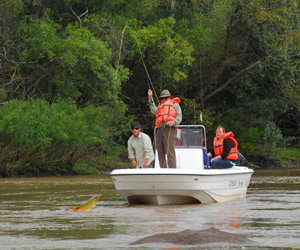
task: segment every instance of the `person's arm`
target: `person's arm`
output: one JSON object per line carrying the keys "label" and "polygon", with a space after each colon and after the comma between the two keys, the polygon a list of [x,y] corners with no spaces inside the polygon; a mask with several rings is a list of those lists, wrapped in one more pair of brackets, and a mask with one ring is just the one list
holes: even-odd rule
{"label": "person's arm", "polygon": [[176,111],[176,117],[174,121],[173,122],[175,123],[172,125],[176,127],[181,123],[182,119],[182,111],[180,105],[178,103],[174,103],[174,107]]}
{"label": "person's arm", "polygon": [[150,137],[148,135],[144,134],[142,136],[144,149],[145,155],[145,161],[143,165],[143,167],[148,167],[149,160],[151,156],[153,153],[153,149]]}
{"label": "person's arm", "polygon": [[156,114],[157,110],[157,108],[153,99],[153,93],[151,89],[149,89],[148,92],[148,104],[150,108],[151,113]]}
{"label": "person's arm", "polygon": [[168,122],[169,127],[170,126],[174,126],[176,127],[181,123],[182,119],[182,113],[180,105],[178,103],[174,103],[173,106],[175,108],[176,114],[176,118],[172,121]]}
{"label": "person's arm", "polygon": [[133,167],[137,166],[136,165],[135,153],[132,143],[131,139],[129,139],[128,142],[128,157],[131,161]]}
{"label": "person's arm", "polygon": [[[215,157],[214,146],[211,153],[208,153],[209,159],[210,157],[210,162],[212,163],[214,159],[218,157]],[[221,158],[220,155],[219,158]]]}
{"label": "person's arm", "polygon": [[211,153],[212,157],[215,157],[214,146]]}
{"label": "person's arm", "polygon": [[212,158],[215,157],[214,147],[212,147],[212,151],[208,153],[207,152],[208,157]]}

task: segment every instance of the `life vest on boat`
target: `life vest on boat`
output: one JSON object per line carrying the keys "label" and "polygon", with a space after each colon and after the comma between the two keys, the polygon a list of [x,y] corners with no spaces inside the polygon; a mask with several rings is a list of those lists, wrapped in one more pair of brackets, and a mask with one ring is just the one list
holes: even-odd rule
{"label": "life vest on boat", "polygon": [[216,136],[214,139],[214,144],[213,142],[214,148],[214,152],[216,156],[223,154],[224,142],[225,139],[229,139],[233,142],[234,146],[235,147],[232,147],[227,157],[225,158],[228,160],[237,160],[238,158],[238,152],[237,145],[238,147],[238,143],[233,137],[234,135],[231,131],[226,133],[225,132],[224,136],[219,139]]}
{"label": "life vest on boat", "polygon": [[176,114],[177,114],[175,109],[173,106],[174,103],[180,103],[180,98],[176,97],[175,98],[169,99],[168,99],[165,101],[160,103],[157,108],[156,117],[156,127],[158,127],[159,128],[162,123],[165,122],[172,121],[176,118]]}

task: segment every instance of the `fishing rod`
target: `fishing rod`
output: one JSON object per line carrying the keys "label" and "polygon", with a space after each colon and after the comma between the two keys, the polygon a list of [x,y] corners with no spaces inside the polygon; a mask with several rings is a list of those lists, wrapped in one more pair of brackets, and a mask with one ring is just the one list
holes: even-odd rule
{"label": "fishing rod", "polygon": [[240,151],[238,151],[239,158],[241,159],[241,164],[240,165],[244,164],[245,163],[252,168],[260,169],[260,167],[251,163],[246,160],[246,159]]}
{"label": "fishing rod", "polygon": [[[147,77],[148,89],[152,90],[159,104],[159,99],[154,86],[152,82],[151,78],[148,71],[143,57],[142,52],[137,39],[133,32],[133,30],[127,25],[125,25],[123,29],[122,34],[119,51],[119,54],[117,66],[116,78],[115,81],[117,81],[119,65],[121,52],[122,46],[123,41],[124,37],[125,30],[128,29],[131,33],[133,37],[136,42],[138,49],[142,62],[144,68],[148,78]],[[155,104],[153,97],[153,94],[151,97],[151,102]],[[169,139],[171,130],[169,130],[168,137],[168,143],[169,141]],[[169,143],[168,144],[167,151],[166,155],[168,153],[169,149]],[[165,165],[165,161],[163,165]],[[166,161],[166,157],[165,160]]]}
{"label": "fishing rod", "polygon": [[[147,76],[147,80],[148,88],[152,90],[155,96],[157,101],[159,102],[159,99],[154,87],[154,84],[153,84],[145,63],[139,43],[137,39],[129,25],[126,24],[123,29],[122,32],[121,40],[120,45],[118,56],[117,69],[115,82],[117,79],[119,66],[121,51],[124,38],[125,30],[128,29],[133,37],[137,45],[139,54],[144,68]],[[151,101],[154,102],[153,98],[153,96]]]}

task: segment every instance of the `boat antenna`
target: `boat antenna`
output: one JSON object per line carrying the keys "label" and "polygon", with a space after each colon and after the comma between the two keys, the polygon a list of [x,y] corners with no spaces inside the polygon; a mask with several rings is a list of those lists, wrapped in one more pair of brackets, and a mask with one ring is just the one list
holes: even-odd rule
{"label": "boat antenna", "polygon": [[[202,64],[202,56],[200,53],[199,62],[199,71],[200,77],[199,75],[200,81],[200,98],[201,108],[203,111],[204,107],[204,104],[202,100],[203,100],[203,91],[204,93],[203,86],[203,81]],[[203,123],[203,115],[201,110],[200,112],[200,116],[199,114],[200,122]]]}

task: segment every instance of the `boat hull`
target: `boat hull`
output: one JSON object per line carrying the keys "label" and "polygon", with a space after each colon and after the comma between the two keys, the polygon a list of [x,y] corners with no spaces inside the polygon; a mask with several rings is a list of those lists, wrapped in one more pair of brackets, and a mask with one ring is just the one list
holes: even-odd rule
{"label": "boat hull", "polygon": [[116,189],[129,204],[153,204],[157,205],[178,204],[188,204],[199,203],[203,204],[228,201],[245,198],[247,190],[253,170],[243,167],[235,167],[231,169],[221,170],[214,169],[206,170],[184,169],[124,169],[114,170],[111,174]]}

